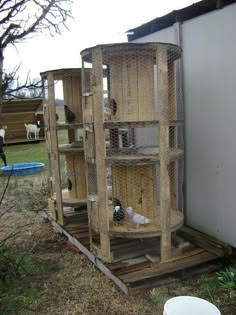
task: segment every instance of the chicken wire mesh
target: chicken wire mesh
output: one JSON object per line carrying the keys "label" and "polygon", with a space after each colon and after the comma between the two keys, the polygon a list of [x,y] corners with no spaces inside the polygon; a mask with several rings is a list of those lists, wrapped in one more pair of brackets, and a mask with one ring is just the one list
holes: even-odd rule
{"label": "chicken wire mesh", "polygon": [[[60,185],[61,188],[65,188],[62,193],[63,198],[70,198],[85,201],[87,197],[84,160],[83,137],[82,112],[81,77],[81,69],[60,69],[47,72],[42,74],[44,80],[45,90],[44,100],[45,104],[44,109],[44,113],[46,129],[46,138],[50,162],[50,175],[52,183],[53,193],[56,191],[56,186]],[[60,183],[55,181],[56,175],[56,164],[59,162],[60,168]],[[57,90],[58,85],[64,94],[58,97]],[[50,83],[48,81],[48,76],[51,76]],[[54,136],[51,134],[56,130]],[[55,138],[57,143],[55,146]]]}
{"label": "chicken wire mesh", "polygon": [[[168,213],[170,227],[173,232],[183,223],[183,193],[182,189],[184,164],[183,117],[183,107],[176,67],[177,60],[181,55],[181,49],[175,45],[155,43],[136,44],[130,43],[123,44],[103,45],[87,49],[82,52],[83,70],[82,90],[83,100],[83,118],[85,126],[85,153],[87,162],[96,164],[97,170],[93,176],[88,176],[88,193],[94,193],[98,198],[103,197],[99,193],[99,184],[106,187],[106,213],[109,220],[109,229],[114,232],[129,233],[135,226],[135,232],[151,230],[158,235],[161,229],[161,216],[164,212]],[[95,210],[104,213],[104,209],[98,206]],[[95,193],[89,190],[95,185],[97,189]],[[97,178],[99,173],[102,178]]]}

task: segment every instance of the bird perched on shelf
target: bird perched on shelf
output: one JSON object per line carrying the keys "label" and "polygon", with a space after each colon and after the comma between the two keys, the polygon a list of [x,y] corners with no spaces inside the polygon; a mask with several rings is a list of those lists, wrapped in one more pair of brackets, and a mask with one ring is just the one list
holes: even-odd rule
{"label": "bird perched on shelf", "polygon": [[125,217],[125,213],[123,209],[121,208],[123,207],[117,206],[116,205],[113,213],[113,221],[119,224],[122,224]]}
{"label": "bird perched on shelf", "polygon": [[119,199],[117,198],[113,198],[113,203],[114,207],[119,206],[121,207],[119,208],[123,208],[121,203]]}
{"label": "bird perched on shelf", "polygon": [[76,117],[74,113],[71,111],[67,105],[64,105],[65,113],[65,117],[67,122],[69,123],[73,123],[75,121],[75,117]]}
{"label": "bird perched on shelf", "polygon": [[117,111],[117,104],[115,100],[115,99],[112,98],[110,101],[110,106],[113,117],[116,113]]}
{"label": "bird perched on shelf", "polygon": [[132,207],[129,207],[126,209],[128,218],[131,223],[136,225],[136,227],[139,227],[139,225],[149,224],[151,221],[151,220],[142,215],[139,214],[135,212],[134,211]]}

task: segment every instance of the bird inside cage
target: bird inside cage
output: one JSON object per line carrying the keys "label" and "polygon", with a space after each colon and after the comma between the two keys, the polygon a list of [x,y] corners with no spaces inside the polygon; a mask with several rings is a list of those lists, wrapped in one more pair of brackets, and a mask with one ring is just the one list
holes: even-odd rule
{"label": "bird inside cage", "polygon": [[122,205],[119,199],[115,198],[114,197],[113,203],[115,207],[114,209],[113,216],[113,220],[115,223],[122,224],[125,217],[125,213],[123,209]]}
{"label": "bird inside cage", "polygon": [[74,122],[76,117],[74,112],[70,110],[68,106],[66,105],[64,105],[65,112],[65,116],[66,120],[68,123],[72,123]]}
{"label": "bird inside cage", "polygon": [[119,206],[116,206],[113,213],[113,220],[115,223],[122,224],[125,217],[125,213],[123,209]]}
{"label": "bird inside cage", "polygon": [[110,106],[111,112],[113,116],[116,115],[117,109],[117,104],[116,100],[112,98],[110,101]]}
{"label": "bird inside cage", "polygon": [[136,225],[137,229],[140,225],[143,225],[151,223],[151,220],[142,215],[135,212],[132,207],[128,207],[126,211],[127,211],[127,214],[129,222],[130,222],[135,225]]}

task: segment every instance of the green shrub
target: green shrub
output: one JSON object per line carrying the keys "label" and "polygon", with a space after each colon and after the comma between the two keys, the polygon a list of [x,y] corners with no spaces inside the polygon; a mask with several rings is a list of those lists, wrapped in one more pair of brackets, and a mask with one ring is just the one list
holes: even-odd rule
{"label": "green shrub", "polygon": [[23,310],[28,308],[30,304],[34,302],[40,297],[41,293],[39,288],[30,287],[26,278],[39,271],[37,265],[33,263],[32,258],[28,255],[20,255],[15,251],[7,247],[0,247],[0,314],[18,314]]}

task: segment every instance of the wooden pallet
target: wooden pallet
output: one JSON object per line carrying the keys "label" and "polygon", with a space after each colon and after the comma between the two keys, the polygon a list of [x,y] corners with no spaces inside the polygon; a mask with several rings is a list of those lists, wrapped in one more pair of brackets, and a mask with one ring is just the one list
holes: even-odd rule
{"label": "wooden pallet", "polygon": [[[94,254],[95,247],[91,253],[90,246],[88,220],[87,210],[85,209],[75,211],[70,208],[64,212],[65,216],[65,225],[62,227],[51,218],[47,210],[43,211],[42,215],[51,221],[52,225],[57,232],[66,236],[70,242],[86,255],[89,260],[102,272],[118,286],[126,295],[131,291],[145,289],[158,285],[164,282],[171,282],[184,275],[194,275],[200,273],[217,269],[222,266],[221,259],[224,255],[224,250],[219,251],[220,244],[216,245],[216,253],[214,253],[213,244],[210,251],[196,246],[184,241],[172,247],[172,257],[166,263],[160,263],[158,259],[154,259],[160,255],[158,251],[160,243],[160,239],[156,237],[145,239],[131,239],[117,238],[111,239],[111,248],[114,259],[112,263],[104,263]],[[229,245],[226,252],[229,253]],[[95,240],[97,235],[94,235]]]}

